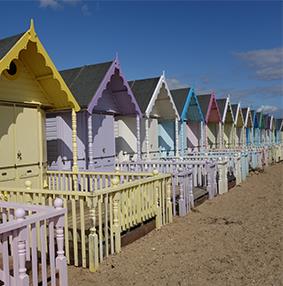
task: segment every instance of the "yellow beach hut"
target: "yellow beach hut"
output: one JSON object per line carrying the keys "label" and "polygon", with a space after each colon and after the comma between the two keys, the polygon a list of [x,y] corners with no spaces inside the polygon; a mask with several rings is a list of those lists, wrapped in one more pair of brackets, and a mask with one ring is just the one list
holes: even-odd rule
{"label": "yellow beach hut", "polygon": [[44,187],[46,180],[46,151],[45,128],[45,110],[52,110],[73,109],[73,126],[76,127],[76,115],[75,111],[79,111],[79,106],[48,55],[34,29],[33,20],[30,27],[26,32],[0,40],[0,186],[7,186],[11,187],[20,186],[24,186],[24,182],[28,180],[32,182],[33,187],[38,188]]}

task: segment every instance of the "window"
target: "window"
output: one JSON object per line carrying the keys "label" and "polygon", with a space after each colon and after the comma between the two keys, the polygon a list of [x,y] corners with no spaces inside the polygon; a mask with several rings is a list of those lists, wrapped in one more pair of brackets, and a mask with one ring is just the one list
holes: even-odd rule
{"label": "window", "polygon": [[12,79],[16,79],[18,77],[19,71],[19,66],[18,61],[17,63],[14,59],[13,62],[12,60],[9,66],[9,68],[4,71],[4,76],[5,74],[6,78],[12,80]]}

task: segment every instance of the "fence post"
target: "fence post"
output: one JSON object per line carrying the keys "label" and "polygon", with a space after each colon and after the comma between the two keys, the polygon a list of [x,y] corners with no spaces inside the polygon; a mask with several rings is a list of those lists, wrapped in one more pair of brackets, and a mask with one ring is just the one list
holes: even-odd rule
{"label": "fence post", "polygon": [[[19,278],[19,286],[28,286],[29,284],[29,277],[26,272],[26,250],[27,244],[26,246],[27,236],[27,231],[26,227],[22,227],[24,228],[19,229],[18,234],[19,239],[17,247],[19,252],[15,255],[18,255],[19,261],[18,260],[19,266],[18,270]],[[20,208],[15,210],[15,216],[17,220],[18,221],[23,221],[25,216],[25,212],[24,209]],[[15,281],[15,285],[18,285],[18,281]],[[15,243],[14,239],[12,243]]]}
{"label": "fence post", "polygon": [[[27,203],[33,203],[31,202],[35,203],[33,201],[30,193],[25,193],[24,196],[24,202]],[[32,182],[28,180],[27,181],[26,180],[24,184],[26,189],[27,190],[31,190]]]}
{"label": "fence post", "polygon": [[[218,184],[219,186],[219,194],[223,194],[227,192],[228,190],[227,170],[227,160],[223,160],[220,156],[218,163],[219,180]],[[226,159],[226,157],[224,158]]]}
{"label": "fence post", "polygon": [[95,197],[89,202],[90,212],[91,225],[89,237],[89,268],[90,272],[95,272],[98,268],[99,263],[98,260],[99,255],[98,254],[98,236],[96,232],[96,213],[97,201],[97,197]]}
{"label": "fence post", "polygon": [[194,203],[193,186],[193,172],[192,167],[193,166],[189,165],[188,170],[188,185],[189,199],[189,203],[191,208],[194,208]]}
{"label": "fence post", "polygon": [[160,229],[162,225],[162,218],[161,209],[160,205],[161,201],[159,189],[161,187],[159,183],[159,186],[156,186],[155,190],[156,194],[156,203],[155,201],[156,207],[156,229]]}
{"label": "fence post", "polygon": [[172,210],[171,193],[171,184],[172,186],[171,176],[170,179],[167,180],[166,189],[166,194],[167,210],[167,223],[171,223],[172,221]]}
{"label": "fence post", "polygon": [[[155,189],[156,195],[155,197],[156,199],[155,205],[156,203],[156,228],[159,229],[161,228],[162,224],[162,214],[160,205],[161,201],[161,197],[160,196],[161,192],[160,187],[161,189],[162,185],[159,180],[157,187],[156,185]],[[159,172],[157,169],[153,169],[152,173],[154,177],[155,176],[158,176]]]}
{"label": "fence post", "polygon": [[213,174],[212,172],[211,165],[208,161],[207,163],[207,189],[209,197],[209,199],[212,199],[214,196],[212,189],[212,178]]}
{"label": "fence post", "polygon": [[234,156],[235,164],[235,173],[236,181],[236,185],[239,185],[240,184],[242,180],[241,179],[241,158],[238,153]]}
{"label": "fence post", "polygon": [[[67,269],[67,260],[65,255],[64,254],[64,216],[60,216],[57,220],[55,224],[55,228],[57,247],[56,268],[59,272],[59,285],[62,286],[67,286],[68,284]],[[56,198],[54,202],[54,205],[55,209],[62,209],[63,203],[62,199],[58,198]]]}
{"label": "fence post", "polygon": [[113,199],[113,221],[115,241],[115,249],[116,253],[120,253],[121,251],[121,230],[120,219],[119,215],[120,215],[119,209],[120,201],[120,193],[118,192],[116,192]]}
{"label": "fence post", "polygon": [[182,175],[175,175],[178,176],[179,186],[180,197],[179,198],[179,216],[185,216],[186,214],[186,209],[184,197],[184,179]]}

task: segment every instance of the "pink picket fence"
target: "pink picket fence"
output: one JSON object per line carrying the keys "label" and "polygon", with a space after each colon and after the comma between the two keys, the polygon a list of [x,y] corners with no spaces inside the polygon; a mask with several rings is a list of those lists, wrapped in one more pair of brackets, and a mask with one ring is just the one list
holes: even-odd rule
{"label": "pink picket fence", "polygon": [[66,210],[62,208],[63,201],[58,198],[54,202],[54,207],[41,206],[29,204],[23,204],[0,201],[0,218],[1,222],[0,227],[0,256],[2,256],[0,260],[0,280],[7,286],[49,285],[53,286],[57,285],[64,286],[68,285],[66,256],[64,254],[64,217]]}

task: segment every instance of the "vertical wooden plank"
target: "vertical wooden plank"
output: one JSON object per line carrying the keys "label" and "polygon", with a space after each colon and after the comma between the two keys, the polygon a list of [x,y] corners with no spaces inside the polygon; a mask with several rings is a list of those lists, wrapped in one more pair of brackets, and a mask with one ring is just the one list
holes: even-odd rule
{"label": "vertical wooden plank", "polygon": [[72,196],[71,200],[72,212],[72,220],[73,236],[73,240],[74,258],[74,265],[77,266],[78,266],[78,246],[77,229],[77,223],[76,206],[76,201]]}
{"label": "vertical wooden plank", "polygon": [[9,266],[9,261],[8,244],[8,234],[6,233],[0,235],[1,237],[2,244],[1,245],[1,249],[3,261],[2,268],[3,266],[3,274],[2,278],[4,283],[4,285],[9,285],[9,275],[10,271]]}
{"label": "vertical wooden plank", "polygon": [[86,268],[86,247],[85,230],[85,217],[84,202],[83,198],[81,198],[79,199],[80,205],[80,219],[81,237],[81,242],[82,260],[82,267],[85,268]]}
{"label": "vertical wooden plank", "polygon": [[38,285],[38,265],[37,248],[37,237],[36,228],[36,224],[32,224],[31,227],[31,245],[32,251],[31,249],[32,259],[32,277],[33,285]]}
{"label": "vertical wooden plank", "polygon": [[51,282],[51,286],[56,286],[56,280],[55,273],[56,275],[55,268],[55,251],[54,234],[54,222],[52,219],[49,223],[48,227],[49,229],[49,262],[50,266]]}
{"label": "vertical wooden plank", "polygon": [[111,194],[109,197],[109,211],[110,221],[109,219],[110,227],[110,250],[112,256],[114,253],[114,239],[113,222],[113,197]]}
{"label": "vertical wooden plank", "polygon": [[13,268],[13,275],[17,284],[18,280],[19,282],[19,270],[18,272],[19,265],[18,248],[19,239],[18,238],[18,232],[16,229],[12,234],[12,244]]}
{"label": "vertical wooden plank", "polygon": [[40,224],[40,239],[42,243],[41,244],[41,249],[40,247],[41,253],[41,260],[42,278],[42,284],[43,286],[47,286],[47,269],[46,252],[46,232],[45,225],[43,221],[41,221]]}
{"label": "vertical wooden plank", "polygon": [[99,231],[99,254],[100,262],[104,261],[103,260],[103,241],[102,224],[102,209],[103,195],[101,195],[99,196],[98,205],[98,215]]}
{"label": "vertical wooden plank", "polygon": [[67,259],[67,263],[70,264],[70,255],[69,238],[69,228],[68,219],[69,215],[67,202],[68,198],[68,196],[67,196],[63,198],[64,203],[64,207],[67,211],[65,216],[64,219],[64,229],[65,247],[66,255]]}
{"label": "vertical wooden plank", "polygon": [[109,254],[109,235],[108,231],[109,219],[108,215],[109,199],[108,194],[106,194],[104,198],[104,228],[105,246],[105,254],[107,258]]}

